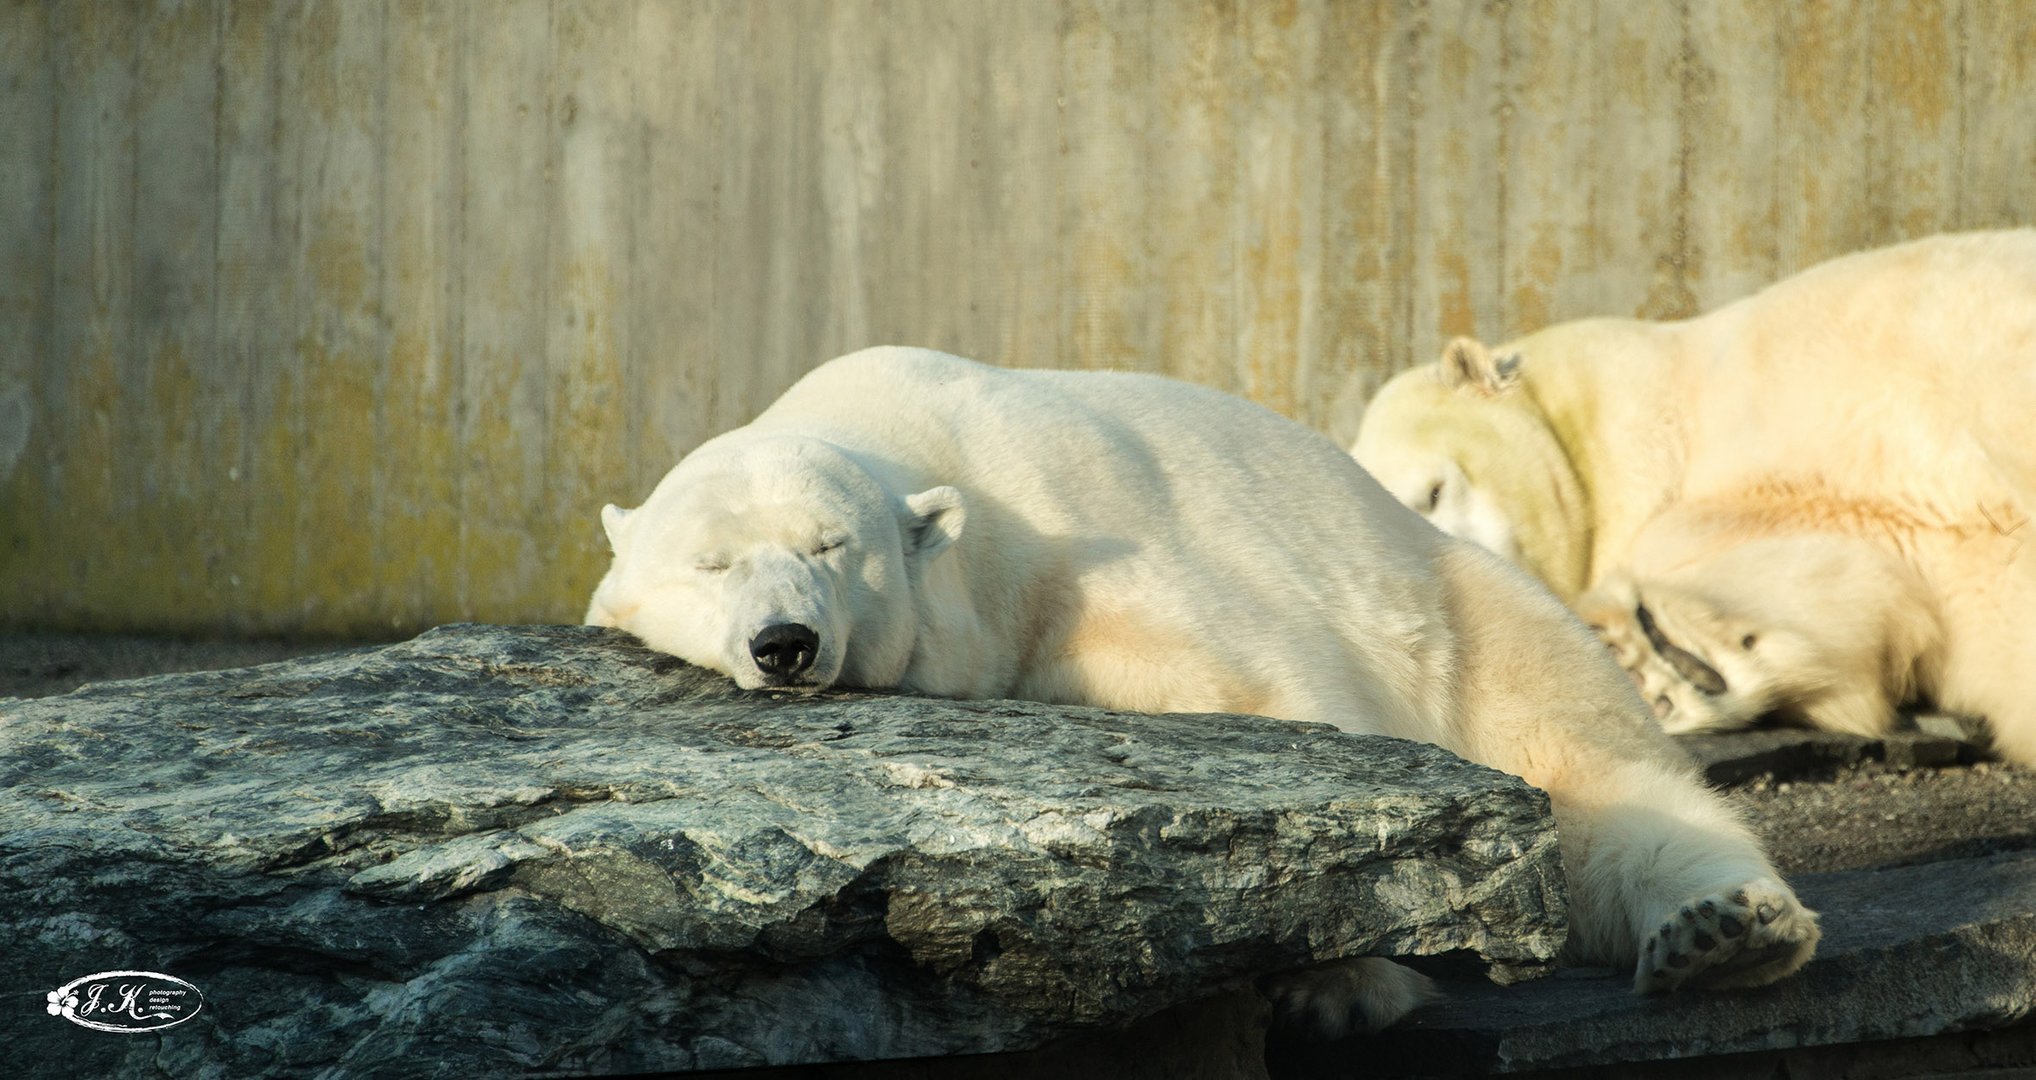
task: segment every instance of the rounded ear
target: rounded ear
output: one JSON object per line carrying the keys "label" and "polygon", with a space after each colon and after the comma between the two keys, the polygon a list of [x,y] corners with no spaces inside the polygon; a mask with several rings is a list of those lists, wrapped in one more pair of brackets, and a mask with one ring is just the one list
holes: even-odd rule
{"label": "rounded ear", "polygon": [[1483,343],[1468,337],[1457,337],[1448,344],[1439,363],[1441,379],[1445,387],[1454,388],[1469,386],[1484,394],[1501,393],[1515,386],[1519,379],[1523,358],[1518,352],[1495,356]]}
{"label": "rounded ear", "polygon": [[957,488],[943,485],[907,496],[905,503],[907,513],[901,523],[906,555],[910,558],[932,559],[961,536],[966,516],[965,500]]}
{"label": "rounded ear", "polygon": [[611,503],[604,505],[601,511],[601,522],[609,541],[612,553],[619,549],[621,534],[631,512]]}

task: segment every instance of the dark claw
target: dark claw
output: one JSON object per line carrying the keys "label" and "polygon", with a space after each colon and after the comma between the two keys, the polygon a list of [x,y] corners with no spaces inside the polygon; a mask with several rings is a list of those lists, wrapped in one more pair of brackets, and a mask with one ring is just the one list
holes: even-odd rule
{"label": "dark claw", "polygon": [[1758,909],[1756,913],[1760,923],[1764,925],[1770,924],[1781,913],[1775,905],[1763,903]]}
{"label": "dark claw", "polygon": [[1636,619],[1651,645],[1674,670],[1699,691],[1709,696],[1721,695],[1729,686],[1721,674],[1698,656],[1672,643],[1663,635],[1648,609],[1643,605],[1635,608]]}
{"label": "dark claw", "polygon": [[1671,935],[1673,928],[1672,923],[1664,922],[1659,929],[1658,933],[1660,937],[1665,939]]}
{"label": "dark claw", "polygon": [[1730,899],[1733,904],[1740,907],[1746,907],[1749,903],[1749,899],[1744,889],[1734,893]]}

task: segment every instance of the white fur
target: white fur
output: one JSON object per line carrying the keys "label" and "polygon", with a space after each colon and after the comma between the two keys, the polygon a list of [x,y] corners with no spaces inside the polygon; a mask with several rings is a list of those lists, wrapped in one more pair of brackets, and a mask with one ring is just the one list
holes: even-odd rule
{"label": "white fur", "polygon": [[[1706,902],[1731,909],[1735,892],[1787,896],[1755,840],[1650,721],[1635,692],[1582,625],[1523,573],[1409,514],[1333,444],[1263,409],[1213,391],[1139,374],[1002,371],[929,351],[885,347],[842,357],[812,372],[751,425],[707,442],[673,469],[635,513],[606,512],[617,555],[589,610],[589,621],[621,626],[656,647],[756,686],[761,676],[742,643],[768,620],[798,616],[822,636],[810,684],[841,683],[955,697],[1010,697],[1153,712],[1251,712],[1427,741],[1525,778],[1551,793],[1571,882],[1573,949],[1581,959],[1634,968],[1659,924]],[[1761,940],[1745,936],[1637,968],[1636,986],[1664,990],[1692,978],[1774,980],[1805,962],[1818,936],[1815,918],[1789,897]],[[1350,978],[1310,976],[1285,988],[1301,1012],[1319,1011],[1322,986],[1366,985],[1341,1005],[1380,1021],[1419,1004],[1427,984],[1414,977],[1364,978],[1361,964]]]}
{"label": "white fur", "polygon": [[[1433,476],[1462,476],[1474,493],[1450,497],[1483,508],[1469,520],[1432,516],[1445,529],[1492,545],[1544,579],[1598,629],[1670,730],[1725,730],[1778,711],[1819,727],[1870,734],[1886,730],[1903,701],[1926,697],[1945,710],[1986,715],[2001,753],[2036,764],[2036,506],[2036,229],[1936,237],[1831,261],[1702,317],[1668,324],[1603,318],[1555,325],[1492,352],[1460,340],[1438,364],[1400,374],[1373,397],[1351,452],[1403,500],[1421,510]],[[1709,679],[1677,653],[1713,669],[1724,685]]]}

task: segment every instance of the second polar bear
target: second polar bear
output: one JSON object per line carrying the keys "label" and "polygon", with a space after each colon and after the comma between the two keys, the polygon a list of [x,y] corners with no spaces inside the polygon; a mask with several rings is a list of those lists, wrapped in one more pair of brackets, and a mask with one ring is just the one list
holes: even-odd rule
{"label": "second polar bear", "polygon": [[[1334,444],[1266,410],[1218,392],[1141,374],[1004,371],[928,350],[880,347],[837,359],[814,370],[750,425],[710,440],[678,463],[637,510],[603,509],[615,560],[593,596],[587,621],[627,629],[652,647],[730,675],[742,687],[851,685],[961,698],[1008,697],[1151,712],[1255,713],[1431,742],[1531,781],[1551,795],[1571,894],[1571,952],[1580,960],[1632,969],[1637,990],[1766,984],[1795,970],[1812,954],[1820,930],[1732,811],[1701,783],[1591,636],[1548,592],[1486,551],[1444,535],[1399,505]],[[1326,1030],[1388,1022],[1421,1000],[1422,984],[1403,970],[1373,961],[1324,980],[1287,982],[1288,1006],[1315,1013]]]}
{"label": "second polar bear", "polygon": [[1774,711],[1826,729],[1874,735],[1891,727],[1897,706],[1912,698],[1988,718],[1999,752],[2036,765],[2036,485],[2036,229],[1937,237],[1833,260],[1702,317],[1670,323],[1605,318],[1559,324],[1493,350],[1460,338],[1439,363],[1399,374],[1368,406],[1352,453],[1398,497],[1447,530],[1477,541],[1537,573],[1598,629],[1671,732],[1731,729]]}

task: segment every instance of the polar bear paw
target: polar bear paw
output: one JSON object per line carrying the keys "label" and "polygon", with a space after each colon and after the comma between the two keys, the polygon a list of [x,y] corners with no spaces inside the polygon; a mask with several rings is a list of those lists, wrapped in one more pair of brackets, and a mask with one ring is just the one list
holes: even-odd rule
{"label": "polar bear paw", "polygon": [[1672,733],[1723,731],[1746,726],[1753,717],[1741,715],[1739,698],[1723,674],[1703,657],[1667,638],[1649,607],[1639,601],[1636,590],[1630,588],[1599,591],[1579,602],[1579,611],[1631,679],[1663,728]]}
{"label": "polar bear paw", "polygon": [[1274,1024],[1308,1038],[1331,1041],[1350,1035],[1374,1033],[1396,1022],[1413,1010],[1442,997],[1431,978],[1383,958],[1364,957],[1328,963],[1267,977],[1259,985],[1274,1007]]}
{"label": "polar bear paw", "polygon": [[1668,992],[1687,986],[1714,988],[1762,986],[1793,973],[1811,958],[1821,934],[1816,914],[1803,906],[1790,889],[1780,882],[1764,877],[1732,889],[1686,901],[1644,939],[1635,976],[1635,990],[1642,993]]}

